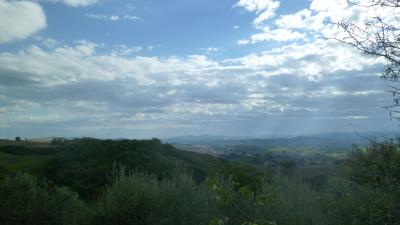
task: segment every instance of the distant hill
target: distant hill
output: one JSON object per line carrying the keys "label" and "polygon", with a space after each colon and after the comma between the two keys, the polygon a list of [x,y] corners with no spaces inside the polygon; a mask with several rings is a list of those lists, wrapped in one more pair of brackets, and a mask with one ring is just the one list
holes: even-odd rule
{"label": "distant hill", "polygon": [[206,135],[198,136],[186,136],[164,139],[165,143],[169,143],[179,148],[188,149],[195,151],[198,149],[203,149],[200,151],[207,151],[216,154],[233,153],[237,151],[266,151],[278,148],[313,148],[333,150],[337,151],[340,150],[346,151],[351,149],[353,145],[366,145],[371,138],[386,139],[395,137],[397,133],[391,132],[370,132],[368,133],[362,133],[358,134],[354,133],[335,133],[304,136],[275,138],[251,137],[235,137],[213,136]]}

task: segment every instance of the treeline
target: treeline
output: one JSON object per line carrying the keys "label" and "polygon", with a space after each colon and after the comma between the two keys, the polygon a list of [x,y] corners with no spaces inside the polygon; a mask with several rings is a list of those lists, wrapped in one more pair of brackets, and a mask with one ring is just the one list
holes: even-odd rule
{"label": "treeline", "polygon": [[[62,148],[47,169],[58,169],[53,175],[37,177],[20,173],[13,174],[3,177],[0,183],[0,223],[6,225],[45,225],[49,224],[78,225],[104,224],[171,225],[312,225],[392,225],[400,224],[400,153],[398,145],[392,142],[380,143],[373,143],[367,148],[355,149],[343,163],[339,175],[328,177],[325,183],[317,188],[304,181],[301,174],[295,173],[290,175],[277,172],[272,173],[258,170],[254,167],[242,165],[232,165],[209,156],[203,159],[196,154],[177,151],[170,146],[164,145],[157,140],[152,140],[145,143],[140,141],[102,141],[86,139]],[[104,180],[103,184],[88,182],[97,174],[102,174]],[[98,186],[96,191],[88,192],[87,188],[80,189],[83,184]],[[145,168],[147,163],[152,161],[164,165]],[[196,169],[202,169],[201,176],[194,177]],[[161,160],[166,158],[175,159],[174,163]],[[158,153],[147,159],[148,152]],[[92,167],[101,172],[92,173]],[[124,166],[123,162],[135,163]],[[64,184],[58,183],[64,177]],[[78,185],[73,182],[76,178]]]}

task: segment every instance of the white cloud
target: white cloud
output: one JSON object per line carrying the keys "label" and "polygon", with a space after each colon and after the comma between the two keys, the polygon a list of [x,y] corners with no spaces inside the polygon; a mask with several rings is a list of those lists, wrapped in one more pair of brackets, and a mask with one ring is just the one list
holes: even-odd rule
{"label": "white cloud", "polygon": [[41,30],[46,27],[46,17],[40,5],[36,3],[25,1],[14,1],[0,0],[0,13],[1,17],[0,24],[0,43],[7,43],[12,42],[18,40],[24,39]]}
{"label": "white cloud", "polygon": [[290,29],[301,29],[304,31],[314,32],[312,35],[328,37],[334,37],[343,34],[339,28],[333,24],[326,22],[339,22],[344,19],[351,21],[359,27],[364,28],[365,24],[371,17],[380,15],[387,22],[399,22],[400,18],[399,14],[400,10],[399,8],[389,10],[379,6],[375,7],[363,7],[362,5],[367,5],[372,1],[368,0],[359,0],[360,5],[351,4],[346,0],[312,0],[308,9],[304,9],[294,14],[284,15],[277,19],[275,23],[279,28]]}
{"label": "white cloud", "polygon": [[261,25],[265,21],[275,16],[275,11],[279,8],[280,4],[280,2],[276,0],[241,0],[235,4],[234,7],[241,7],[250,12],[254,12],[258,15],[257,16],[253,23],[257,27]]}
{"label": "white cloud", "polygon": [[111,55],[113,55],[118,56],[116,55],[123,56],[130,56],[137,53],[142,51],[143,49],[143,47],[139,46],[134,46],[120,45],[115,47],[117,48],[113,51],[112,51]]}
{"label": "white cloud", "polygon": [[86,14],[87,17],[93,19],[108,21],[115,22],[124,20],[131,21],[137,21],[142,20],[138,17],[133,15],[123,14],[125,15],[110,14],[112,15],[96,14]]}
{"label": "white cloud", "polygon": [[[338,14],[362,19],[364,14],[355,8],[342,11],[342,5],[327,1],[328,7],[321,1],[314,0],[309,8],[290,15],[281,16],[271,21],[279,2],[272,1],[241,0],[235,5],[256,13],[257,17],[254,22],[258,31],[246,39],[240,40],[238,44],[258,43],[264,41],[274,41],[281,42],[303,40],[297,42],[236,58],[219,61],[211,59],[205,55],[155,57],[140,56],[144,49],[148,55],[154,46],[136,46],[120,45],[107,47],[86,41],[79,41],[70,45],[46,38],[40,39],[38,44],[17,52],[0,52],[0,127],[15,127],[22,125],[42,126],[46,124],[74,130],[98,130],[102,127],[121,129],[135,129],[140,128],[152,130],[161,127],[170,128],[171,124],[181,129],[217,121],[238,121],[256,118],[257,126],[260,118],[295,118],[296,122],[306,118],[329,118],[335,121],[339,118],[346,119],[375,118],[383,114],[375,109],[388,103],[383,92],[377,77],[382,65],[380,61],[367,58],[348,47],[329,40],[312,39],[312,35],[334,30],[322,23],[327,19],[335,19]],[[111,15],[89,14],[92,18],[110,21],[137,20],[135,16],[120,14]],[[202,49],[207,54],[221,49],[214,47]],[[267,19],[271,20],[267,28],[262,25]],[[370,101],[372,97],[378,101]]]}
{"label": "white cloud", "polygon": [[[344,47],[330,41],[321,40],[315,43],[304,45],[294,44],[243,57],[219,61],[212,60],[203,55],[191,55],[180,57],[150,57],[116,54],[112,52],[133,49],[138,50],[133,46],[112,46],[110,53],[104,53],[104,46],[86,41],[78,41],[73,46],[57,45],[51,49],[33,46],[23,51],[12,53],[0,52],[0,110],[2,114],[0,124],[13,127],[23,124],[31,126],[52,126],[69,127],[74,130],[84,128],[88,130],[98,128],[100,122],[104,127],[127,128],[147,127],[153,129],[152,124],[184,126],[195,126],[205,121],[235,121],[252,118],[263,118],[276,116],[298,118],[323,116],[334,118],[349,118],[353,115],[375,117],[375,111],[366,110],[366,107],[379,107],[382,102],[370,102],[371,95],[384,99],[385,94],[377,92],[380,88],[376,86],[379,80],[371,69],[379,63],[366,59]],[[328,102],[338,105],[329,108]]]}
{"label": "white cloud", "polygon": [[250,41],[246,39],[242,39],[238,41],[238,45],[245,45],[249,43],[250,43]]}
{"label": "white cloud", "polygon": [[85,7],[91,5],[92,5],[98,2],[100,0],[35,0],[33,1],[42,2],[49,2],[58,3],[62,3],[69,6],[74,7]]}
{"label": "white cloud", "polygon": [[[226,62],[236,66],[240,65],[246,68],[256,70],[259,75],[267,77],[274,76],[279,76],[283,74],[289,74],[304,77],[307,79],[316,81],[335,73],[345,73],[345,71],[361,71],[368,67],[378,67],[382,69],[383,61],[363,56],[354,49],[346,45],[338,43],[332,40],[323,40],[321,39],[310,43],[302,44],[290,44],[283,47],[276,48],[256,54],[255,53],[239,58],[227,60]],[[375,75],[377,80],[379,75]]]}
{"label": "white cloud", "polygon": [[216,53],[216,52],[220,51],[220,49],[216,47],[210,47],[206,48],[200,49],[206,52],[208,54]]}
{"label": "white cloud", "polygon": [[86,6],[94,4],[98,2],[98,0],[61,0],[61,1],[70,6],[77,7],[82,6]]}
{"label": "white cloud", "polygon": [[170,58],[148,57],[143,57],[139,56],[132,58],[126,56],[130,55],[143,49],[140,47],[131,47],[123,45],[118,47],[108,55],[96,55],[97,44],[85,41],[78,41],[75,46],[64,46],[56,47],[49,52],[37,46],[32,46],[25,51],[21,51],[15,55],[11,55],[7,53],[0,53],[0,69],[21,73],[29,72],[34,80],[41,82],[47,85],[55,85],[68,83],[83,79],[91,79],[107,81],[124,78],[133,78],[137,79],[144,84],[156,82],[156,80],[152,79],[152,74],[181,72],[182,76],[194,74],[198,75],[209,68],[218,67],[217,63],[208,59],[206,56],[196,55],[191,55],[184,58],[168,57]]}
{"label": "white cloud", "polygon": [[312,13],[312,11],[308,9],[304,9],[294,14],[292,14],[280,16],[281,17],[275,21],[277,22],[275,22],[278,27],[288,28],[292,28],[303,29],[308,27],[306,26],[311,24],[306,22],[305,20],[310,17],[311,17]]}
{"label": "white cloud", "polygon": [[340,14],[343,14],[339,12],[346,10],[349,6],[349,2],[346,0],[312,0],[310,7],[311,10],[319,11],[319,12],[323,11],[328,12],[336,12]]}
{"label": "white cloud", "polygon": [[59,45],[60,45],[60,41],[59,43],[57,40],[50,38],[38,36],[35,36],[34,39],[40,43],[40,45],[50,49],[54,48]]}
{"label": "white cloud", "polygon": [[42,42],[42,45],[48,48],[53,48],[59,44],[59,42],[53,39],[49,38],[45,38]]}
{"label": "white cloud", "polygon": [[[306,39],[306,35],[304,33],[300,33],[292,30],[279,28],[274,30],[270,30],[267,26],[266,28],[264,28],[262,33],[255,34],[250,37],[250,41],[248,42],[255,43],[265,41],[273,41],[284,42],[302,39]],[[245,40],[244,42],[238,43],[241,44],[246,44]]]}
{"label": "white cloud", "polygon": [[[375,7],[365,7],[349,3],[347,0],[311,0],[309,7],[292,14],[282,15],[264,26],[260,23],[255,27],[262,32],[251,35],[249,38],[238,41],[239,46],[240,45],[265,41],[278,41],[276,42],[301,40],[310,41],[323,37],[335,37],[339,39],[347,35],[334,24],[344,19],[349,20],[360,28],[364,28],[367,21],[373,16],[380,15],[387,24],[396,24],[400,22],[400,8],[393,9],[389,10],[379,6]],[[237,3],[236,6],[242,6],[247,10],[256,13],[259,20],[264,21],[261,15],[263,11],[269,1],[248,1],[244,0]],[[367,5],[371,0],[360,0],[360,5]]]}

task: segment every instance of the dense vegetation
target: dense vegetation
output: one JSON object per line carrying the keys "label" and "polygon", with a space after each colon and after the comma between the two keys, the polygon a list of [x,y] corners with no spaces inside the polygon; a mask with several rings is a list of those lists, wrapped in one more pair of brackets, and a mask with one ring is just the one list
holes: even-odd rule
{"label": "dense vegetation", "polygon": [[[52,224],[81,225],[101,224],[176,225],[272,225],[381,225],[400,224],[400,152],[398,144],[394,142],[372,143],[367,147],[355,148],[348,157],[333,164],[334,173],[325,173],[324,179],[315,179],[322,176],[311,169],[305,170],[305,166],[316,163],[296,161],[289,163],[274,163],[266,166],[247,158],[231,161],[219,159],[211,156],[178,150],[155,139],[146,141],[126,140],[116,141],[106,140],[80,139],[43,149],[28,149],[10,147],[0,149],[0,164],[3,169],[0,184],[0,223],[6,225]],[[24,161],[29,156],[36,156],[30,161]],[[14,156],[12,163],[6,160]]]}
{"label": "dense vegetation", "polygon": [[213,157],[196,153],[176,150],[172,145],[162,144],[159,139],[137,141],[139,140],[124,140],[118,141],[106,140],[100,141],[98,140],[85,138],[85,139],[76,140],[58,147],[56,156],[48,165],[46,169],[46,176],[51,180],[58,184],[65,185],[78,192],[81,196],[88,197],[99,193],[104,186],[108,183],[111,173],[115,165],[123,165],[130,169],[134,169],[138,171],[157,175],[159,177],[170,175],[178,167],[184,167],[193,173],[193,177],[198,181],[204,180],[207,174],[215,170],[224,163]]}

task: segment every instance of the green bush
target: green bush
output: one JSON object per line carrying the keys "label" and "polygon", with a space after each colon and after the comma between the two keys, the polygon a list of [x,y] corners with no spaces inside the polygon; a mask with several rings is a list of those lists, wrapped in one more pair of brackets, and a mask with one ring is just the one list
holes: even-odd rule
{"label": "green bush", "polygon": [[350,155],[347,161],[348,173],[350,180],[357,184],[370,186],[374,188],[382,188],[386,189],[391,188],[397,189],[400,185],[400,151],[397,144],[393,142],[386,142],[382,143],[373,143],[365,149],[361,148],[356,148]]}
{"label": "green bush", "polygon": [[328,225],[334,218],[328,216],[324,207],[323,204],[325,200],[322,192],[311,188],[309,184],[305,183],[301,176],[286,176],[278,175],[269,183],[265,183],[262,190],[264,193],[268,193],[273,196],[270,203],[270,207],[266,209],[265,214],[268,214],[271,220],[277,224],[288,225]]}
{"label": "green bush", "polygon": [[0,223],[3,225],[72,225],[79,224],[84,217],[85,208],[83,203],[79,200],[77,195],[72,193],[65,188],[50,188],[45,182],[41,182],[29,175],[23,174],[15,174],[17,175],[4,177],[0,182]]}
{"label": "green bush", "polygon": [[263,178],[261,174],[255,173],[254,168],[231,166],[226,168],[221,174],[211,176],[206,180],[209,190],[213,191],[215,200],[218,207],[218,211],[219,217],[213,219],[210,223],[214,225],[227,224],[231,225],[254,224],[260,225],[269,223],[269,219],[265,213],[264,208],[269,207],[270,193],[266,193],[262,192]]}
{"label": "green bush", "polygon": [[394,191],[388,191],[371,188],[370,186],[366,186],[356,185],[342,178],[331,178],[326,187],[324,199],[326,209],[331,218],[330,224],[335,225],[396,225],[400,224],[400,190]]}
{"label": "green bush", "polygon": [[152,224],[159,225],[206,225],[211,218],[214,210],[208,193],[205,188],[196,184],[191,177],[184,173],[177,173],[168,178],[161,180],[157,179],[156,177],[137,172],[127,173],[121,170],[116,177],[112,185],[107,188],[103,196],[99,199],[94,207],[94,218],[91,224],[102,225],[129,225],[133,224],[138,225],[148,225]]}
{"label": "green bush", "polygon": [[332,199],[324,191],[317,191],[313,189],[307,184],[302,181],[301,177],[281,175],[278,174],[261,183],[260,188],[254,189],[246,184],[240,184],[231,177],[225,178],[221,177],[208,179],[208,183],[210,188],[215,191],[220,215],[219,219],[214,221],[214,224],[235,225],[251,224],[264,225],[336,225],[334,215],[329,215],[325,202]]}

